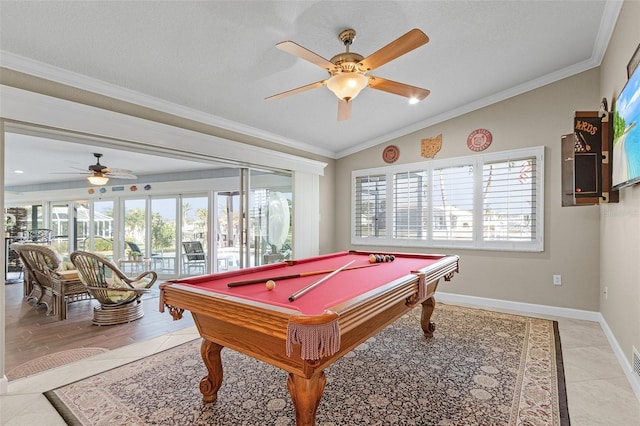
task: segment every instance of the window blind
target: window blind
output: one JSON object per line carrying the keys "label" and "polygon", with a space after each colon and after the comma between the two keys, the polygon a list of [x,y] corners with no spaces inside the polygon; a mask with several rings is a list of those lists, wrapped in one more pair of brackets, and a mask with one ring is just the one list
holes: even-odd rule
{"label": "window blind", "polygon": [[542,251],[544,247],[543,237],[544,219],[544,146],[518,150],[483,154],[402,165],[396,165],[352,172],[354,187],[354,197],[352,201],[352,244],[371,244],[374,238],[377,245],[423,247],[442,247],[518,251]]}

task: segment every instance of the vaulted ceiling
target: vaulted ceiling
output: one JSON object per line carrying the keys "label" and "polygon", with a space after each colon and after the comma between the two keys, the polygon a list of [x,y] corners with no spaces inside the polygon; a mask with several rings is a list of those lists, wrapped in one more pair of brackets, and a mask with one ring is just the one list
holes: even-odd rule
{"label": "vaulted ceiling", "polygon": [[[621,6],[617,1],[159,1],[65,1],[29,2],[3,0],[0,4],[0,66],[57,81],[334,158],[338,158],[600,65]],[[431,94],[417,105],[410,105],[404,97],[366,88],[354,101],[351,120],[336,121],[338,99],[325,86],[275,101],[266,101],[264,97],[328,78],[326,70],[276,48],[276,43],[289,39],[327,59],[345,50],[337,34],[348,27],[358,32],[350,50],[366,57],[415,27],[429,35],[430,42],[374,70],[373,75],[431,90]]]}

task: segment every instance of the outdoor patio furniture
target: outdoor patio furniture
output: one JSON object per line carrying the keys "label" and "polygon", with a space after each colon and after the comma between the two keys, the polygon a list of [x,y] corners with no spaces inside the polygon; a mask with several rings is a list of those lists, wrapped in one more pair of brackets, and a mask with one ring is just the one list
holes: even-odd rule
{"label": "outdoor patio furniture", "polygon": [[202,271],[202,274],[204,274],[206,270],[206,255],[203,249],[201,242],[197,241],[186,241],[182,243],[184,251],[184,261],[185,271],[190,275],[193,268],[197,269]]}
{"label": "outdoor patio furniture", "polygon": [[26,242],[34,244],[41,244],[50,245],[52,241],[53,235],[53,231],[50,229],[33,229],[27,231],[27,238]]}
{"label": "outdoor patio furniture", "polygon": [[99,255],[84,251],[75,251],[70,256],[72,262],[77,268],[81,280],[90,294],[99,302],[99,306],[94,307],[94,315],[92,323],[96,325],[114,325],[133,321],[144,316],[141,296],[148,292],[157,279],[157,274],[152,271],[147,271],[133,278],[128,277],[114,264],[107,259]]}
{"label": "outdoor patio furniture", "polygon": [[10,248],[17,252],[25,268],[24,285],[25,298],[29,301],[33,300],[36,305],[44,303],[47,307],[47,315],[54,314],[61,320],[66,319],[67,303],[90,299],[91,297],[87,290],[80,280],[76,270],[64,270],[63,263],[56,252],[48,246],[39,244],[23,243],[13,243]]}

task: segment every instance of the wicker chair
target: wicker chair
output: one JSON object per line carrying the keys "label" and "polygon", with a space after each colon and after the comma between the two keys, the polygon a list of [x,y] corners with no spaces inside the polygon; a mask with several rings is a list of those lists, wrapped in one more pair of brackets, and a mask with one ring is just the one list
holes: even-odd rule
{"label": "wicker chair", "polygon": [[71,260],[78,270],[79,275],[87,290],[101,305],[94,307],[94,317],[92,323],[96,325],[112,325],[130,322],[143,317],[144,313],[142,306],[141,296],[148,292],[157,279],[157,274],[152,271],[145,272],[134,278],[129,278],[115,265],[105,258],[96,254],[84,251],[75,251],[70,256]]}
{"label": "wicker chair", "polygon": [[47,307],[47,315],[54,314],[61,320],[66,319],[67,303],[82,300],[87,300],[91,297],[80,280],[76,271],[62,269],[60,257],[50,247],[38,244],[18,243],[13,243],[10,248],[17,252],[25,268],[24,287],[24,294],[27,301],[34,301],[36,305],[44,303]]}

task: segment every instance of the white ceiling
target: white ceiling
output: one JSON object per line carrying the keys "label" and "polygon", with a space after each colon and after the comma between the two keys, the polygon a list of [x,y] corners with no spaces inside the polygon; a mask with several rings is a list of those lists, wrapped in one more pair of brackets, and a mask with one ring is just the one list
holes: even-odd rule
{"label": "white ceiling", "polygon": [[[83,140],[80,144],[77,137],[71,138],[60,135],[27,133],[20,131],[8,133],[6,137],[5,170],[5,186],[10,187],[59,182],[81,182],[85,184],[89,166],[97,163],[93,153],[103,154],[99,164],[112,168],[129,170],[142,179],[146,176],[152,176],[160,174],[191,172],[226,167],[226,164],[212,164],[165,157],[151,156],[138,152],[124,152],[117,148],[101,146],[100,141]],[[126,183],[126,181],[111,180],[111,183],[117,182]]]}
{"label": "white ceiling", "polygon": [[[337,158],[600,65],[621,5],[619,1],[190,1],[41,1],[0,1],[0,65],[263,138],[333,158]],[[337,36],[344,28],[353,28],[358,32],[351,50],[367,56],[413,28],[424,30],[431,42],[371,72],[378,76],[431,90],[431,95],[417,105],[408,105],[406,98],[367,88],[354,101],[351,120],[337,122],[337,98],[324,87],[275,101],[265,101],[264,97],[327,78],[326,71],[273,47],[280,41],[291,40],[328,59],[345,50]]]}

